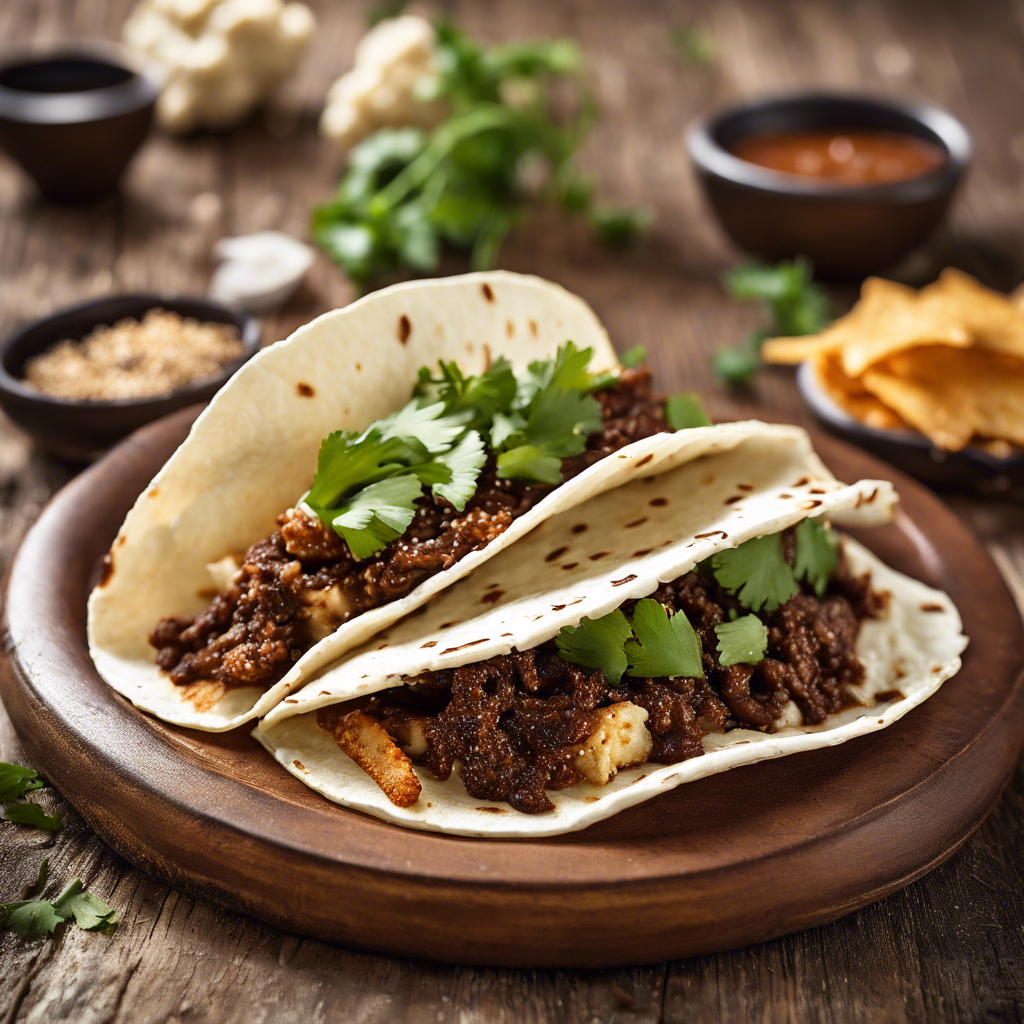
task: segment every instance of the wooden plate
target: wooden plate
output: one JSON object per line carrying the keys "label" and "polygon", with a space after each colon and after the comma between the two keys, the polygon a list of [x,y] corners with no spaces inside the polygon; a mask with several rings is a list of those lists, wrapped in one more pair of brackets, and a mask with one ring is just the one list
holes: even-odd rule
{"label": "wooden plate", "polygon": [[486,841],[407,831],[335,806],[284,773],[243,730],[217,736],[171,728],[137,711],[100,681],[87,654],[84,605],[100,560],[135,497],[187,432],[194,409],[147,427],[66,487],[49,505],[19,551],[8,583],[2,695],[29,755],[104,839],[130,862],[198,896],[296,932],[380,951],[474,964],[589,967],[643,963],[733,948],[835,918],[909,883],[950,855],[985,817],[1006,782],[1024,741],[1024,634],[1014,603],[991,560],[962,524],[925,490],[871,457],[821,435],[814,440],[839,477],[892,476],[903,497],[903,511],[894,525],[861,536],[890,565],[949,591],[961,611],[971,640],[962,672],[931,699],[888,730],[832,748],[749,766],[692,783],[579,833],[538,841]]}

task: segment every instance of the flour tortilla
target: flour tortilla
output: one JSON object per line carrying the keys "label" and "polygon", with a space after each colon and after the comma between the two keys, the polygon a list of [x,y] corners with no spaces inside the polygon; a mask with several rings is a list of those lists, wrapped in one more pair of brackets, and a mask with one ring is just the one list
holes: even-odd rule
{"label": "flour tortilla", "polygon": [[536,359],[549,357],[568,340],[593,349],[592,370],[616,370],[617,357],[596,315],[581,299],[542,279],[499,272],[396,285],[319,318],[245,364],[197,420],[189,436],[143,493],[126,519],[111,550],[112,570],[89,598],[89,642],[94,663],[107,682],[141,708],[169,722],[209,731],[224,731],[265,714],[316,671],[423,604],[549,517],[631,477],[735,446],[756,431],[785,431],[754,423],[732,424],[646,439],[593,466],[546,497],[491,544],[430,579],[402,599],[356,617],[310,649],[278,684],[266,691],[254,687],[227,690],[214,683],[177,687],[157,666],[148,635],[163,617],[197,615],[224,586],[207,567],[273,533],[277,515],[296,503],[312,481],[320,440],[335,429],[359,430],[406,404],[419,368],[452,358],[468,373],[481,373],[491,361],[504,354],[518,371]]}
{"label": "flour tortilla", "polygon": [[[678,577],[715,552],[794,525],[811,514],[846,523],[875,524],[890,517],[895,496],[889,483],[865,480],[850,487],[804,473],[797,453],[762,433],[727,453],[686,465],[654,478],[631,482],[549,520],[513,549],[491,560],[485,571],[458,583],[432,602],[423,614],[397,624],[314,678],[302,692],[288,698],[261,722],[254,735],[288,771],[331,800],[410,828],[492,838],[536,837],[578,830],[675,785],[743,764],[836,743],[890,725],[957,671],[964,640],[959,616],[947,596],[891,570],[848,537],[843,543],[855,573],[870,568],[876,588],[893,593],[886,617],[863,623],[856,648],[866,670],[866,682],[852,695],[863,703],[814,726],[791,726],[771,734],[744,729],[705,737],[706,755],[672,766],[645,765],[623,771],[604,788],[583,783],[549,794],[556,809],[540,815],[527,815],[468,796],[456,776],[443,783],[417,768],[423,791],[413,808],[397,808],[316,723],[316,709],[400,685],[422,674],[537,646],[585,616],[595,618]],[[876,705],[875,695],[898,689],[902,696]]]}

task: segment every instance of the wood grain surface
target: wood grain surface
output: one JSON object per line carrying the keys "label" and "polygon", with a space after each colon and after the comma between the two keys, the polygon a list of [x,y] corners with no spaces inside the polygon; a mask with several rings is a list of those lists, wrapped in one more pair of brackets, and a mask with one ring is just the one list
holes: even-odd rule
{"label": "wood grain surface", "polygon": [[[132,869],[95,838],[51,790],[39,799],[67,814],[59,836],[0,824],[0,898],[17,897],[47,855],[56,881],[76,875],[121,910],[124,923],[113,941],[71,930],[57,941],[27,942],[0,936],[0,1021],[526,1021],[1019,1021],[1024,1019],[1024,771],[1020,768],[992,816],[952,860],[908,889],[828,926],[744,950],[635,970],[555,972],[447,968],[366,955],[290,936],[186,897]],[[608,253],[554,218],[520,229],[502,253],[502,266],[545,274],[592,301],[620,347],[645,343],[664,386],[713,389],[707,354],[757,324],[757,313],[724,297],[717,275],[737,260],[702,207],[687,166],[682,135],[689,119],[739,95],[813,85],[856,87],[939,102],[965,120],[977,143],[974,168],[949,224],[896,275],[917,285],[952,263],[1005,290],[1024,280],[1024,4],[790,0],[620,3],[463,0],[443,8],[488,40],[561,33],[577,36],[588,54],[603,116],[584,157],[612,200],[649,202],[659,211],[656,229],[646,244],[626,254]],[[0,163],[0,330],[59,306],[117,289],[204,290],[211,270],[210,246],[220,235],[272,227],[303,233],[308,206],[331,192],[337,163],[314,136],[315,116],[327,85],[347,64],[364,23],[361,3],[315,2],[321,26],[307,60],[274,114],[224,136],[151,141],[133,168],[121,195],[81,210],[40,204],[9,163]],[[71,475],[69,468],[37,456],[13,426],[0,423],[0,556],[5,562],[51,492]],[[6,0],[0,4],[0,36],[6,46],[54,38],[115,37],[130,0]],[[1020,508],[949,497],[1024,600],[1024,533]],[[266,326],[266,341],[351,298],[349,286],[320,258],[302,292]],[[707,69],[678,62],[667,39],[671,24],[692,24],[712,34],[719,56]],[[765,372],[753,397],[760,408],[806,420],[787,371]],[[0,721],[0,757],[22,757],[8,728]]]}

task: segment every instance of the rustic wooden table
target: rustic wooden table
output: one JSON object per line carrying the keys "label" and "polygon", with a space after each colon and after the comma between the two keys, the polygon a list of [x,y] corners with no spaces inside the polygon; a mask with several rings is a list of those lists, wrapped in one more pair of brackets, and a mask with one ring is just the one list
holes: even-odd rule
{"label": "rustic wooden table", "polygon": [[[738,952],[638,969],[588,973],[469,969],[402,961],[345,950],[276,931],[185,896],[131,868],[104,846],[51,790],[39,799],[66,817],[58,835],[0,823],[0,898],[16,898],[46,855],[54,877],[76,876],[120,910],[123,923],[113,940],[69,929],[58,939],[31,943],[0,935],[0,1022],[20,1021],[486,1021],[1021,1021],[1024,1015],[1024,775],[1022,766],[993,814],[959,854],[912,887],[833,924]],[[714,388],[707,357],[716,346],[739,339],[757,317],[723,295],[718,274],[736,260],[700,203],[685,155],[684,128],[694,116],[740,95],[808,86],[855,87],[938,102],[961,116],[976,138],[976,165],[948,225],[900,271],[905,280],[919,284],[953,263],[1005,290],[1024,277],[1024,2],[955,4],[785,0],[702,3],[499,0],[487,4],[464,1],[444,8],[472,31],[488,39],[564,34],[578,37],[589,57],[603,116],[585,155],[611,199],[653,204],[659,215],[652,237],[628,253],[610,253],[556,219],[519,230],[502,253],[501,265],[558,280],[594,303],[620,348],[643,343],[665,387]],[[317,108],[330,81],[347,66],[364,24],[362,4],[319,0],[320,28],[303,67],[273,113],[225,136],[151,140],[136,162],[120,195],[84,209],[43,205],[8,162],[0,165],[0,331],[66,303],[121,290],[203,291],[211,270],[210,245],[223,235],[276,227],[302,236],[309,206],[332,191],[338,163],[314,133]],[[0,556],[4,565],[43,504],[74,470],[35,452],[19,430],[0,418]],[[0,6],[0,36],[6,45],[53,39],[115,37],[131,0],[5,0]],[[1024,519],[1019,508],[950,495],[949,501],[981,536],[1024,605]],[[320,258],[302,292],[264,328],[267,342],[353,297],[347,282]],[[765,372],[753,396],[763,409],[806,421],[789,372]],[[680,61],[669,41],[672,24],[694,24],[714,37],[718,57],[705,68]],[[0,710],[0,760],[19,760],[19,746]]]}

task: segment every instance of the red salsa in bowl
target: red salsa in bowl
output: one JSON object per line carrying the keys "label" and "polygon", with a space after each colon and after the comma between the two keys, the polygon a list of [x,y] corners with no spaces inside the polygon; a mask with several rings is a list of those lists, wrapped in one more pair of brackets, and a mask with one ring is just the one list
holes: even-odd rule
{"label": "red salsa in bowl", "polygon": [[906,180],[931,172],[947,161],[948,155],[942,148],[924,139],[895,131],[852,129],[853,130],[799,131],[753,135],[736,140],[729,148],[740,159],[773,171],[845,185],[871,185]]}

